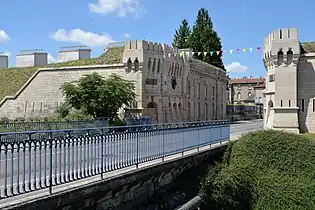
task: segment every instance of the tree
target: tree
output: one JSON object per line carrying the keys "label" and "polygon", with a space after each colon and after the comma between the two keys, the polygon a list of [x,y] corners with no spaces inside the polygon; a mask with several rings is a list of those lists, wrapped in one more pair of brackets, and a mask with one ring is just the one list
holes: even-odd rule
{"label": "tree", "polygon": [[175,49],[176,48],[180,49],[189,48],[188,39],[190,35],[191,31],[189,25],[188,26],[188,21],[185,19],[183,19],[179,28],[180,29],[176,29],[175,32],[172,45]]}
{"label": "tree", "polygon": [[114,74],[110,75],[107,79],[96,73],[91,74],[85,75],[77,81],[69,83],[65,83],[62,87],[62,91],[65,98],[65,106],[73,108],[77,110],[81,110],[85,114],[91,116],[95,118],[102,117],[108,117],[112,123],[114,121],[118,118],[117,112],[124,104],[129,106],[136,96],[134,92],[135,88],[133,83],[118,76]]}
{"label": "tree", "polygon": [[[208,12],[205,8],[201,8],[198,12],[198,14],[190,36],[189,37],[189,44],[190,48],[192,48],[194,52],[208,52],[206,56],[202,53],[196,56],[196,58],[215,66],[225,69],[221,58],[222,54],[217,55],[215,51],[221,51],[222,49],[221,40],[218,36],[217,32],[213,30],[213,25],[210,17]],[[210,54],[211,50],[213,53],[212,55]]]}

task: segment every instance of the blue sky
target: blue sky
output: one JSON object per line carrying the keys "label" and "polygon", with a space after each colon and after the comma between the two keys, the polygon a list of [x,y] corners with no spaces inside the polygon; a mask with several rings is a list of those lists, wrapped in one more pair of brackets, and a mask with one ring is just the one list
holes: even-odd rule
{"label": "blue sky", "polygon": [[177,29],[182,19],[186,18],[192,26],[199,8],[204,7],[208,10],[214,24],[214,28],[222,39],[223,49],[227,50],[239,48],[254,48],[253,52],[234,54],[225,54],[223,58],[226,66],[234,62],[238,68],[234,68],[234,72],[230,73],[231,76],[264,76],[264,70],[261,54],[255,50],[257,46],[262,46],[264,36],[277,28],[295,27],[299,28],[299,36],[302,41],[315,40],[315,27],[310,24],[315,18],[314,8],[315,1],[305,0],[281,0],[277,1],[267,0],[262,1],[238,0],[197,0],[193,1],[181,0],[72,0],[55,0],[51,1],[37,0],[22,1],[18,0],[2,0],[0,10],[0,52],[8,52],[10,56],[10,65],[14,66],[16,53],[23,49],[42,49],[50,54],[54,58],[56,58],[58,49],[63,46],[82,44],[91,46],[93,56],[97,56],[102,52],[105,45],[111,40],[120,41],[126,39],[142,39],[171,44],[175,28]]}

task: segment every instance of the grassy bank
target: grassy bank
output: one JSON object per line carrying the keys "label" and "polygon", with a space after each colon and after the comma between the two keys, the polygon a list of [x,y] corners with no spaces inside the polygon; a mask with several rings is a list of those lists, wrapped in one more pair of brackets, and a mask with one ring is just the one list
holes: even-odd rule
{"label": "grassy bank", "polygon": [[302,210],[315,209],[315,142],[312,135],[305,136],[290,134],[277,131],[261,131],[245,135],[238,141],[230,145],[225,154],[224,161],[215,167],[210,169],[202,190],[210,209],[222,209],[227,210],[232,209],[281,210]]}

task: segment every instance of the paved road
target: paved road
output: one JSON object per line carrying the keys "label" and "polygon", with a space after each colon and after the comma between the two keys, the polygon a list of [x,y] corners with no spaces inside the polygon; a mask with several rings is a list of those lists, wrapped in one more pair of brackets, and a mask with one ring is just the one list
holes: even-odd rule
{"label": "paved road", "polygon": [[[110,136],[106,139],[96,138],[91,138],[86,141],[80,138],[60,141],[55,141],[51,144],[54,149],[50,150],[49,142],[35,142],[30,145],[24,145],[25,151],[21,150],[17,152],[18,146],[14,145],[13,149],[9,146],[7,155],[4,152],[3,146],[0,151],[0,197],[4,196],[5,191],[9,194],[21,191],[28,191],[35,188],[44,187],[48,184],[50,172],[52,172],[53,181],[53,185],[97,174],[102,170],[110,171],[128,166],[134,165],[138,162],[144,162],[167,155],[179,153],[185,150],[196,148],[196,145],[206,145],[219,142],[220,140],[227,139],[229,135],[229,128],[222,126],[213,126],[197,128],[188,128],[176,130],[159,131],[155,131],[137,134],[122,134]],[[230,126],[230,133],[232,139],[250,131],[259,130],[262,126],[262,121],[241,122]],[[6,191],[3,186],[8,186]],[[52,170],[49,169],[52,164]]]}

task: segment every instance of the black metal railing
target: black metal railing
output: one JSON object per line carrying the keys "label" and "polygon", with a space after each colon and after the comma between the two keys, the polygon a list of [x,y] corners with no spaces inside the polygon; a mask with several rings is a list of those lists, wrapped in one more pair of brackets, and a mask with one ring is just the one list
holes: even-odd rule
{"label": "black metal railing", "polygon": [[[157,159],[179,153],[183,153],[188,150],[197,149],[204,146],[229,140],[230,136],[230,126],[228,121],[214,121],[210,122],[195,122],[152,125],[136,126],[123,126],[111,128],[93,128],[37,131],[0,133],[0,199],[1,199],[46,188],[52,193],[52,187],[98,175],[103,176],[104,173],[130,166],[138,166],[138,164]],[[80,131],[82,135],[79,136],[75,133]],[[11,136],[19,136],[17,139]]]}

